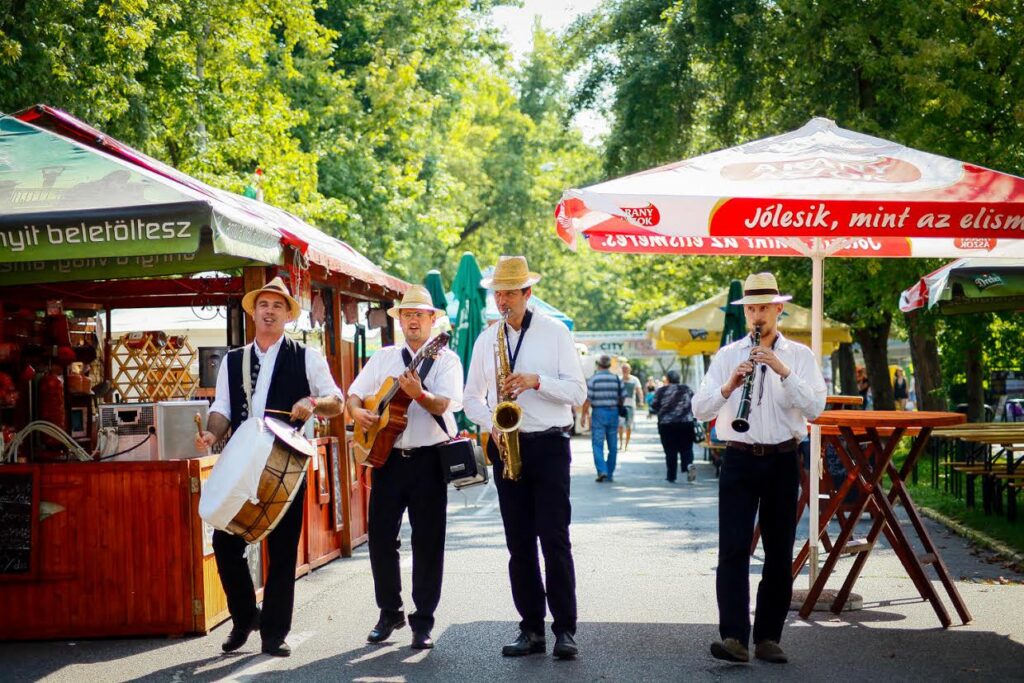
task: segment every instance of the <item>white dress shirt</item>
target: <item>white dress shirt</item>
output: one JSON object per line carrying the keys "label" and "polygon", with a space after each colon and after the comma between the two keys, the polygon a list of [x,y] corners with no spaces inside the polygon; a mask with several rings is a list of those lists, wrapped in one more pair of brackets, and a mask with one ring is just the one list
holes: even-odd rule
{"label": "white dress shirt", "polygon": [[[319,397],[336,396],[343,401],[343,393],[334,381],[323,354],[317,349],[305,346],[305,362],[306,376],[312,396]],[[252,343],[253,350],[260,363],[258,378],[253,390],[250,416],[263,416],[274,368],[284,335],[264,352],[260,350],[258,344]],[[231,420],[230,388],[229,384],[227,355],[219,366],[216,389],[216,397],[209,411],[219,413]]]}
{"label": "white dress shirt", "polygon": [[709,369],[692,401],[693,414],[701,421],[718,417],[715,428],[718,440],[760,444],[776,444],[792,439],[803,440],[807,435],[807,420],[816,418],[824,409],[827,390],[821,371],[811,350],[805,346],[787,339],[779,333],[773,353],[792,371],[785,381],[770,368],[755,366],[756,375],[753,383],[751,397],[752,401],[749,416],[750,429],[745,433],[736,432],[731,425],[738,409],[742,393],[742,384],[725,400],[720,389],[728,380],[737,366],[749,358],[753,343],[750,335],[720,349],[713,358]]}
{"label": "white dress shirt", "polygon": [[[580,360],[570,332],[563,323],[533,310],[530,325],[526,329],[513,372],[534,373],[540,376],[539,390],[526,390],[515,399],[524,412],[520,431],[526,433],[543,431],[553,427],[567,427],[573,424],[572,406],[582,405],[587,396],[587,389]],[[493,408],[498,404],[495,377],[495,357],[494,352],[499,321],[482,332],[475,342],[465,390],[465,410],[467,417],[486,431],[491,431]],[[523,330],[517,331],[507,325],[507,342],[514,353]]]}
{"label": "white dress shirt", "polygon": [[[430,412],[416,401],[411,402],[406,412],[408,423],[406,427],[396,440],[394,448],[414,448],[433,445],[446,441],[457,434],[457,427],[453,413],[462,409],[463,393],[463,370],[458,355],[445,346],[422,381],[425,390],[436,396],[448,399],[449,405],[442,417],[448,429],[448,435],[441,429]],[[406,344],[402,347],[392,346],[382,348],[374,353],[349,387],[349,393],[362,399],[375,395],[387,377],[397,378],[408,367],[402,356],[403,348],[408,350],[411,358],[415,354]]]}

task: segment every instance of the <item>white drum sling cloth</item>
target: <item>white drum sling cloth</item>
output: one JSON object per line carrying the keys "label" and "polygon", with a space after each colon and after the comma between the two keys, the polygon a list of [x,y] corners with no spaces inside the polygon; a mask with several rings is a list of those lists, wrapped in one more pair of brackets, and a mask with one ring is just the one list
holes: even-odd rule
{"label": "white drum sling cloth", "polygon": [[275,435],[263,425],[261,418],[251,417],[242,423],[233,434],[220,455],[207,481],[203,483],[199,504],[199,516],[217,529],[226,530],[228,525],[247,501],[256,504],[260,502],[257,495],[259,481],[274,445]]}

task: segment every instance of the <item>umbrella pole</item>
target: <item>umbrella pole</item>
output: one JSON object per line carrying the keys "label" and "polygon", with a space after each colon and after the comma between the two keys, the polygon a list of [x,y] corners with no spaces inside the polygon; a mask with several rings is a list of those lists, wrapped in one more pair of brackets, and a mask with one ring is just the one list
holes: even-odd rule
{"label": "umbrella pole", "polygon": [[[819,565],[818,561],[819,539],[819,498],[821,435],[820,426],[812,424],[810,436],[809,511],[809,589],[818,576]],[[824,253],[820,239],[815,238],[812,255],[812,349],[820,368],[822,364],[823,286]]]}

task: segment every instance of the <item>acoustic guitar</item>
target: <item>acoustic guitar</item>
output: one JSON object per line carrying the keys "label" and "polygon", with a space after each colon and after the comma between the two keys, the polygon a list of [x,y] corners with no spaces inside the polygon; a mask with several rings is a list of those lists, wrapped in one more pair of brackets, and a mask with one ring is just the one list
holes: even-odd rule
{"label": "acoustic guitar", "polygon": [[[412,399],[401,389],[397,377],[387,377],[375,396],[366,398],[363,403],[365,409],[375,413],[379,416],[378,422],[370,430],[355,424],[353,438],[354,454],[357,462],[370,467],[380,467],[385,463],[398,437],[406,428],[408,421],[406,414]],[[443,332],[422,346],[410,362],[406,369],[414,372],[427,357],[436,358],[449,341],[449,333]]]}

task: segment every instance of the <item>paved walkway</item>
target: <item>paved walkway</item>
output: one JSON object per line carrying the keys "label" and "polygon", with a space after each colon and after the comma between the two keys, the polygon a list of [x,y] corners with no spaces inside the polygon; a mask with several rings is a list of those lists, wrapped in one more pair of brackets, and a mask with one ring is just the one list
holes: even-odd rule
{"label": "paved walkway", "polygon": [[[935,537],[976,620],[971,625],[942,629],[930,607],[919,598],[891,550],[875,549],[857,586],[866,608],[837,617],[825,611],[805,622],[792,613],[782,642],[793,658],[789,665],[727,665],[709,657],[708,644],[717,637],[717,611],[714,594],[717,535],[717,488],[712,467],[698,454],[699,478],[694,484],[664,482],[663,459],[653,424],[641,416],[631,449],[623,455],[613,484],[595,483],[588,437],[574,439],[572,536],[577,564],[581,658],[559,663],[548,655],[512,660],[500,657],[500,646],[515,637],[517,619],[508,587],[504,541],[493,486],[451,493],[444,590],[434,633],[437,649],[421,653],[409,649],[409,629],[398,631],[390,644],[371,647],[364,637],[377,618],[365,545],[352,558],[334,562],[298,581],[291,659],[279,660],[258,654],[258,637],[233,656],[220,655],[219,645],[229,628],[223,624],[208,637],[0,644],[0,678],[6,681],[210,681],[384,681],[571,680],[650,681],[803,679],[808,680],[1022,680],[1024,671],[1024,579],[974,553],[962,540],[933,525]],[[405,586],[409,586],[408,529],[404,530]]]}

